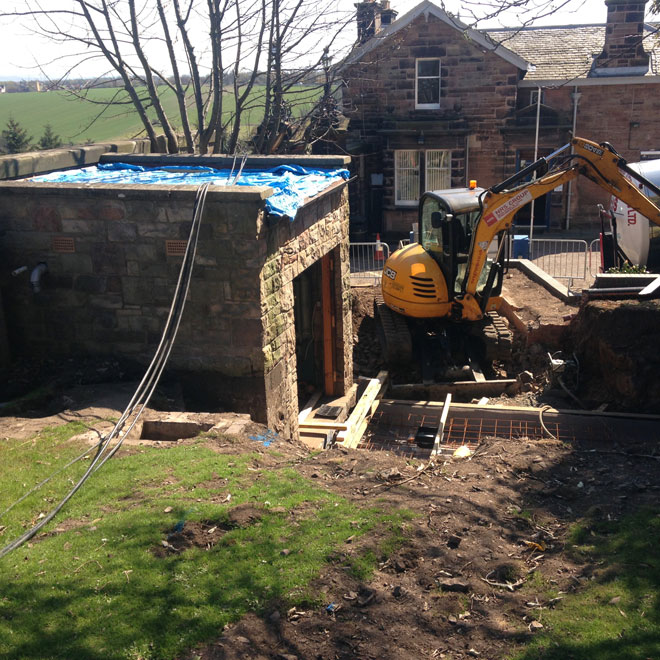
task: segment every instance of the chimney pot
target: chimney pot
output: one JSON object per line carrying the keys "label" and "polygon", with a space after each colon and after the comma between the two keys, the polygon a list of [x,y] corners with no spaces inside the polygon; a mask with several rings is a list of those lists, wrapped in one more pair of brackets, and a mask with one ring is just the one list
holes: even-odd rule
{"label": "chimney pot", "polygon": [[605,34],[605,41],[602,52],[594,61],[592,75],[608,75],[610,69],[609,75],[643,75],[648,71],[649,61],[649,56],[644,49],[643,38],[645,0],[604,0],[608,10]]}

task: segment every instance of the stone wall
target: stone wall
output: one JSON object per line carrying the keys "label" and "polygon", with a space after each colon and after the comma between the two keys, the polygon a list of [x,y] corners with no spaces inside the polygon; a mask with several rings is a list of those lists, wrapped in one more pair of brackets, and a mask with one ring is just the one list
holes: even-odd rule
{"label": "stone wall", "polygon": [[[110,153],[133,154],[144,154],[150,151],[150,141],[141,140],[123,140],[98,144],[54,149],[45,151],[0,155],[0,180],[8,180],[46,173],[53,171],[96,164],[102,155]],[[0,366],[6,366],[12,361],[4,316],[4,306],[0,295]],[[0,239],[7,227],[2,222],[2,216],[0,216]]]}
{"label": "stone wall", "polygon": [[[147,364],[154,353],[169,310],[182,259],[181,252],[189,233],[196,187],[35,184],[8,182],[0,185],[0,250],[3,260],[0,283],[5,305],[10,345],[14,354],[116,354]],[[265,214],[264,199],[272,193],[270,188],[229,187],[209,190],[200,233],[197,258],[186,307],[168,368],[179,375],[184,386],[207,400],[209,406],[248,413],[277,431],[295,434],[297,427],[295,344],[292,313],[292,278],[325,254],[332,252],[336,264],[338,392],[352,383],[348,256],[348,210],[346,185],[340,182],[303,206],[294,222],[284,219],[272,223]],[[28,272],[13,278],[10,271],[25,264],[30,269],[43,260],[49,267],[40,293],[31,292]]]}
{"label": "stone wall", "polygon": [[[490,187],[516,172],[521,158],[533,159],[536,136],[536,106],[531,104],[533,81],[527,82],[522,71],[492,52],[484,52],[457,30],[431,15],[422,14],[405,27],[390,35],[341,71],[347,85],[344,91],[344,112],[351,120],[346,139],[347,152],[365,157],[355,159],[358,177],[352,207],[368,218],[370,211],[367,202],[374,191],[370,181],[371,173],[383,174],[383,208],[371,213],[382,216],[363,223],[374,234],[377,230],[405,236],[417,217],[417,206],[396,206],[394,198],[394,150],[399,149],[449,149],[452,153],[452,187],[459,187],[476,178],[479,186]],[[582,94],[577,109],[576,135],[600,142],[608,141],[630,162],[638,161],[642,150],[660,150],[660,87],[655,76],[634,76],[624,68],[616,76],[581,78],[544,86],[538,149],[538,155],[546,155],[570,141],[573,127],[573,92]],[[608,46],[607,67],[642,66],[645,61],[639,41],[644,3],[633,0],[608,0]],[[571,185],[571,228],[598,228],[597,203],[608,204],[609,195],[587,180],[579,180]],[[441,96],[439,109],[415,110],[415,59],[424,57],[441,58]],[[569,185],[551,197],[551,228],[561,228],[566,219]]]}
{"label": "stone wall", "polygon": [[[642,151],[660,149],[660,84],[647,82],[642,84],[615,85],[604,79],[601,85],[595,81],[576,87],[580,96],[577,108],[575,135],[598,142],[608,142],[629,162],[640,162]],[[570,217],[572,226],[591,227],[597,232],[599,225],[597,204],[603,204],[607,209],[610,195],[600,187],[583,177],[578,177],[572,184]],[[572,117],[575,87],[566,86],[553,90],[544,90],[544,103],[562,115]],[[548,154],[571,140],[571,134],[567,128],[546,126],[542,124],[539,139],[539,156]],[[515,168],[515,153],[517,149],[533,154],[535,135],[534,126],[525,131],[510,132],[506,137],[511,166]],[[526,88],[521,93],[530,91]]]}
{"label": "stone wall", "polygon": [[6,180],[54,171],[97,164],[102,155],[109,153],[134,154],[144,154],[150,152],[150,142],[146,140],[122,140],[113,142],[101,143],[85,146],[81,146],[53,149],[44,151],[5,155],[0,156],[0,180]]}
{"label": "stone wall", "polygon": [[293,280],[325,255],[330,255],[333,272],[334,351],[337,358],[337,367],[334,377],[334,394],[343,394],[352,384],[352,341],[349,248],[348,238],[349,222],[347,186],[327,192],[305,206],[298,214],[294,222],[281,221],[269,231],[267,257],[261,273],[262,317],[264,336],[264,369],[266,376],[266,391],[269,426],[293,435],[297,434],[298,400],[296,376]]}

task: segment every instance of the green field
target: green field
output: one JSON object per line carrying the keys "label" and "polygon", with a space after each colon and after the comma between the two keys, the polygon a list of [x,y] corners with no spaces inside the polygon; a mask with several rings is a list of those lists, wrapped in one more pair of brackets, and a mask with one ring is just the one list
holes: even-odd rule
{"label": "green field", "polygon": [[[104,109],[103,102],[114,98],[118,90],[114,89],[89,90],[88,96],[91,102],[75,98],[65,92],[45,92],[9,93],[0,95],[0,128],[4,128],[11,117],[18,121],[35,143],[43,134],[45,125],[50,123],[55,133],[60,136],[63,145],[105,141],[143,136],[141,123],[137,114],[131,105],[124,104]],[[251,96],[251,108],[244,117],[242,123],[242,134],[246,135],[263,117],[263,86],[254,90]],[[312,100],[318,96],[318,89],[301,87],[287,96],[294,107],[294,114],[300,115],[310,107]],[[169,89],[162,91],[163,104],[172,124],[178,129],[180,124],[175,98]],[[228,119],[234,111],[233,96],[227,95],[224,101],[223,113]],[[191,125],[194,119],[190,113]],[[155,112],[149,113],[155,117]]]}

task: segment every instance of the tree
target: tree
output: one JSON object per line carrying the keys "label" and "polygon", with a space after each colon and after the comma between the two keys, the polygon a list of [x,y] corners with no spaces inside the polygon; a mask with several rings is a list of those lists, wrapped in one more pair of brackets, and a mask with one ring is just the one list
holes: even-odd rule
{"label": "tree", "polygon": [[[91,100],[89,92],[95,81],[67,93],[100,104],[96,119],[133,107],[154,150],[158,150],[157,132],[165,133],[168,153],[175,153],[180,147],[189,152],[235,152],[246,133],[246,124],[256,119],[264,129],[255,144],[259,151],[270,152],[281,142],[282,126],[287,123],[291,93],[318,67],[324,49],[331,46],[352,15],[347,11],[325,6],[315,0],[75,0],[46,10],[39,0],[17,0],[16,10],[0,12],[0,16],[25,19],[36,33],[66,47],[76,43],[76,52],[59,55],[54,62],[40,62],[43,73],[51,63],[67,64],[67,74],[54,83],[64,88],[67,79],[75,78],[80,66],[94,62],[105,63],[96,80],[106,85],[108,77],[120,79],[121,85],[109,103]],[[319,97],[320,86],[299,101],[309,107],[311,99]],[[263,90],[256,82],[265,77]],[[167,97],[175,99],[173,108]]]}
{"label": "tree", "polygon": [[10,117],[7,123],[7,128],[2,131],[2,137],[5,147],[5,151],[11,154],[20,153],[28,150],[33,137],[28,137],[27,130],[22,128],[19,123]]}
{"label": "tree", "polygon": [[54,134],[51,123],[44,126],[44,133],[37,143],[38,149],[43,150],[54,149],[60,147],[62,143],[59,135]]}

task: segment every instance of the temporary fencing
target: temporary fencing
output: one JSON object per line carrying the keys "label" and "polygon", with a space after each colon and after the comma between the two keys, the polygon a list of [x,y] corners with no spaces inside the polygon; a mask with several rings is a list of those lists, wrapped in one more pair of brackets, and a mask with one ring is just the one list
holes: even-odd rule
{"label": "temporary fencing", "polygon": [[350,244],[350,265],[351,279],[364,283],[379,284],[381,275],[385,261],[389,258],[390,252],[389,246],[383,241],[376,241],[372,242],[359,242]]}
{"label": "temporary fencing", "polygon": [[[546,239],[533,239],[528,246],[527,258],[549,275],[557,279],[564,279],[569,280],[569,287],[573,280],[586,280],[590,266],[591,249],[586,240],[576,239],[562,239],[548,238]],[[511,252],[513,255],[513,237],[511,238]]]}

